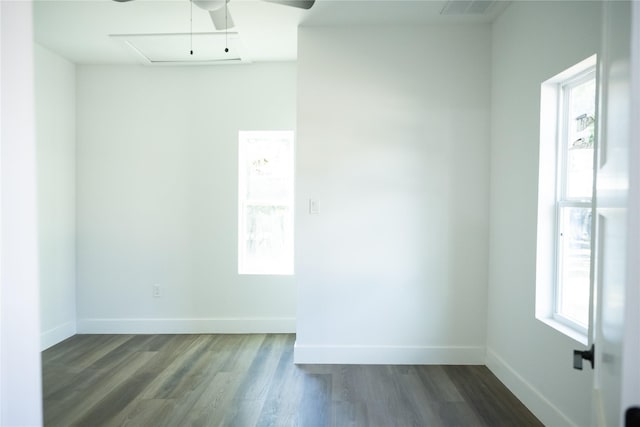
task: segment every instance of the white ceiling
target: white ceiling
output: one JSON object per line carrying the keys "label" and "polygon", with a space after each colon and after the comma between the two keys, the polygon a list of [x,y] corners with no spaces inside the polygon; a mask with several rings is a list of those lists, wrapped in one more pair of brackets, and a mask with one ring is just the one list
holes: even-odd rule
{"label": "white ceiling", "polygon": [[[122,3],[110,0],[36,0],[34,7],[35,38],[38,43],[56,52],[75,63],[86,64],[113,64],[144,63],[141,56],[128,46],[119,35],[160,34],[189,34],[192,26],[194,33],[216,33],[207,12],[193,5],[192,20],[190,0],[138,0]],[[383,26],[414,25],[436,22],[450,23],[467,22],[491,22],[509,3],[497,0],[484,15],[464,15],[444,16],[440,14],[447,0],[317,0],[310,11],[257,0],[230,0],[229,10],[236,24],[230,31],[229,38],[233,39],[229,54],[237,54],[239,49],[244,62],[295,60],[297,47],[297,29],[299,25],[312,26],[379,25]],[[180,54],[186,59],[190,59],[188,37],[183,35],[172,41],[173,46],[185,45]],[[222,34],[207,36],[222,41]],[[194,45],[194,58],[200,52]]]}

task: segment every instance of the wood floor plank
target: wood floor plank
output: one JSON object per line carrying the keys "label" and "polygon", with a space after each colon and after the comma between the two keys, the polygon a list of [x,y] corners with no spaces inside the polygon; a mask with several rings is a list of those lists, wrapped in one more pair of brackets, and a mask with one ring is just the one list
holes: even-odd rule
{"label": "wood floor plank", "polygon": [[374,424],[369,422],[367,410],[367,406],[364,402],[341,401],[332,401],[332,426],[351,427],[367,427]]}
{"label": "wood floor plank", "polygon": [[448,374],[463,396],[465,400],[475,411],[485,426],[510,426],[517,422],[522,422],[528,425],[537,421],[531,413],[523,414],[519,409],[522,404],[509,391],[502,383],[496,381],[492,373],[486,367],[452,366],[447,368]]}
{"label": "wood floor plank", "polygon": [[326,427],[330,426],[331,414],[331,388],[332,374],[311,374],[303,377],[304,384],[303,389],[303,394],[300,405],[301,410],[298,415],[299,425],[313,427]]}
{"label": "wood floor plank", "polygon": [[283,425],[290,426],[296,425],[297,421],[297,413],[303,393],[302,371],[298,369],[290,369],[293,364],[293,341],[289,339],[280,358],[272,379],[267,396],[263,406],[257,426],[262,427],[266,427]]}
{"label": "wood floor plank", "polygon": [[250,335],[92,335],[73,337],[42,353],[44,426],[110,426],[158,427],[163,426],[298,427],[479,426],[542,426],[539,422],[485,366],[294,365],[293,359],[294,334],[256,334]]}
{"label": "wood floor plank", "polygon": [[194,404],[191,410],[184,419],[182,425],[188,425],[198,427],[216,426],[222,425],[227,414],[227,408],[231,407],[234,398],[243,380],[242,375],[234,372],[218,372],[211,380]]}
{"label": "wood floor plank", "polygon": [[437,400],[432,399],[418,375],[418,367],[411,366],[408,371],[396,373],[394,392],[398,398],[407,408],[407,415],[411,415],[406,421],[412,425],[436,425],[441,424],[435,403]]}
{"label": "wood floor plank", "polygon": [[[440,402],[436,405],[438,406],[439,425],[448,426],[460,426],[491,427],[487,425],[479,418],[477,413],[465,402]],[[514,427],[518,425],[517,423]]]}
{"label": "wood floor plank", "polygon": [[447,373],[447,367],[438,365],[428,365],[416,367],[417,374],[424,387],[423,389],[426,393],[427,398],[431,401],[444,402],[463,402],[464,400],[458,388],[451,379]]}
{"label": "wood floor plank", "polygon": [[140,393],[149,383],[153,378],[153,374],[145,371],[140,373],[135,373],[108,393],[78,420],[77,424],[83,426],[92,426],[106,424],[113,418],[118,416]]}
{"label": "wood floor plank", "polygon": [[[133,353],[110,371],[91,371],[96,372],[95,379],[90,385],[84,382],[77,386],[72,382],[69,388],[69,394],[59,400],[44,400],[45,417],[51,414],[58,414],[55,418],[44,420],[49,425],[69,426],[78,423],[87,413],[91,413],[94,407],[129,378],[138,369],[146,364],[156,354],[151,352],[144,353]],[[50,411],[47,402],[51,402],[57,411]]]}
{"label": "wood floor plank", "polygon": [[193,384],[193,379],[200,371],[201,373],[208,360],[204,357],[207,353],[206,346],[206,337],[194,336],[193,341],[162,370],[156,372],[156,376],[152,382],[144,391],[143,398],[160,399],[169,399],[183,396],[186,392],[195,388]]}
{"label": "wood floor plank", "polygon": [[[85,340],[77,342],[68,353],[62,355],[68,367],[79,372],[89,367],[94,363],[122,345],[132,338],[130,335],[106,335],[103,340]],[[55,364],[55,361],[50,362]]]}
{"label": "wood floor plank", "polygon": [[220,369],[230,372],[245,372],[249,368],[265,337],[263,334],[256,334],[254,335],[229,335],[225,336],[219,349],[222,357],[226,357],[226,364]]}
{"label": "wood floor plank", "polygon": [[282,356],[283,341],[279,340],[277,335],[270,335],[265,337],[260,347],[256,353],[250,365],[241,388],[237,396],[238,400],[252,401],[265,399],[279,362]]}

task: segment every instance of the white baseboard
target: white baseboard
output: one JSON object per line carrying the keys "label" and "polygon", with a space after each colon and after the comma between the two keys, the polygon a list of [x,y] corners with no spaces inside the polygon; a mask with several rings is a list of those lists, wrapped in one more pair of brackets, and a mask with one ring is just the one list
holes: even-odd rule
{"label": "white baseboard", "polygon": [[51,347],[76,334],[76,323],[72,321],[73,322],[68,322],[50,329],[41,333],[41,352]]}
{"label": "white baseboard", "polygon": [[296,329],[295,318],[234,318],[176,319],[110,319],[86,318],[78,320],[77,330],[81,334],[163,334],[226,333],[230,334],[245,333],[293,333]]}
{"label": "white baseboard", "polygon": [[299,364],[380,364],[401,365],[412,364],[416,365],[431,364],[485,365],[485,348],[480,346],[456,347],[398,346],[372,346],[342,345],[338,346],[316,345],[304,345],[296,342],[294,349],[294,363]]}
{"label": "white baseboard", "polygon": [[545,425],[550,426],[575,426],[575,424],[538,390],[534,387],[491,349],[487,349],[486,365],[501,382]]}

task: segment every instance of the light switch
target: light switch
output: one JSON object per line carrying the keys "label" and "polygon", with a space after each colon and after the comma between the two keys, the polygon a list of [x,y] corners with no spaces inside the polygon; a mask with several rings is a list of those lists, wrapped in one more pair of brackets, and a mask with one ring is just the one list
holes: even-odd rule
{"label": "light switch", "polygon": [[319,213],[319,202],[315,199],[309,199],[309,214],[314,215],[320,214]]}

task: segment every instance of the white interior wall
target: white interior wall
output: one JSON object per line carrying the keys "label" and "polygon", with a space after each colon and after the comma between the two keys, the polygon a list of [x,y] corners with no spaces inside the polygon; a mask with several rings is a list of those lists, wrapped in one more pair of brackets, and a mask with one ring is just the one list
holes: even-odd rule
{"label": "white interior wall", "polygon": [[0,9],[0,206],[0,426],[37,426],[42,424],[39,300],[37,234],[35,122],[33,80],[33,35],[31,2],[1,1]]}
{"label": "white interior wall", "polygon": [[[298,294],[297,338],[295,354],[296,363],[484,363],[486,304],[487,299],[490,88],[490,29],[489,25],[406,27],[300,28],[298,44],[298,135],[297,158],[296,263]],[[309,215],[309,198],[319,201],[319,215]]]}
{"label": "white interior wall", "polygon": [[[293,276],[239,276],[237,272],[238,130],[295,130],[296,105],[295,92],[296,71],[295,62],[233,66],[198,67],[82,66],[77,67],[77,265],[78,332],[291,332],[295,330],[295,290]],[[161,285],[161,298],[152,297],[152,284]]]}
{"label": "white interior wall", "polygon": [[532,2],[513,2],[493,24],[492,37],[492,130],[491,153],[491,206],[487,363],[491,370],[547,425],[589,425],[592,379],[592,371],[576,371],[572,369],[572,349],[584,348],[583,344],[573,340],[535,319],[537,193],[540,110],[540,87],[541,83],[598,51],[600,44],[600,2]]}
{"label": "white interior wall", "polygon": [[56,54],[36,44],[34,49],[35,61],[36,137],[38,186],[38,224],[40,292],[41,347],[45,349],[76,333],[75,243],[75,66]]}

